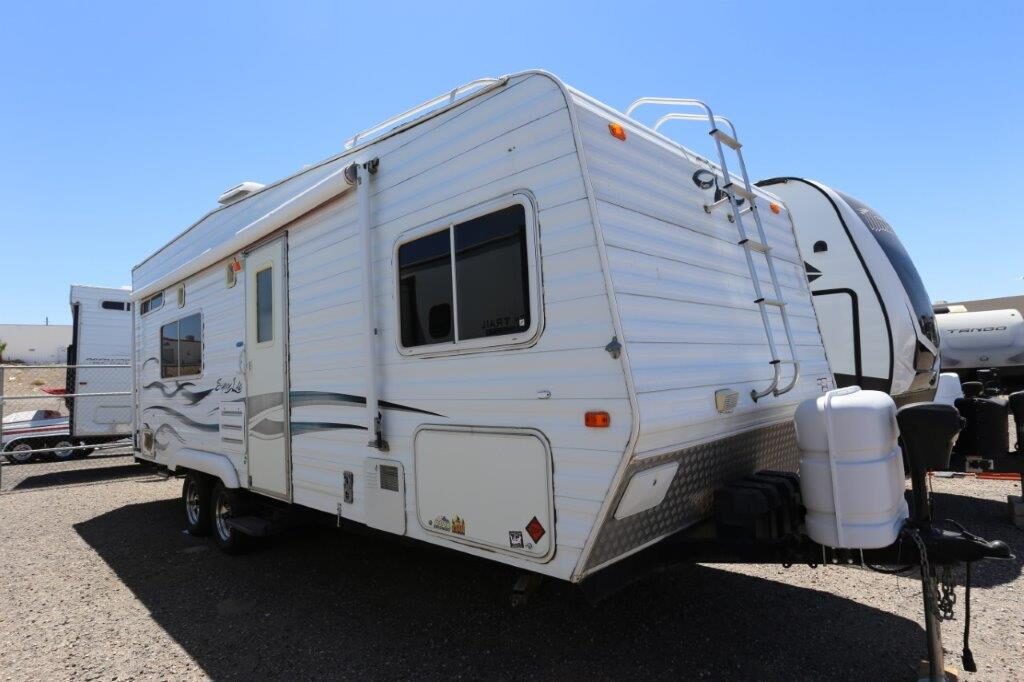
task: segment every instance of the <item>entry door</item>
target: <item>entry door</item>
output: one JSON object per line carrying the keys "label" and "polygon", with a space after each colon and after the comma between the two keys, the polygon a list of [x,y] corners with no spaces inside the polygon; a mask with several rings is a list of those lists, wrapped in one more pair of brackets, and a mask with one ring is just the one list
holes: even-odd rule
{"label": "entry door", "polygon": [[290,499],[290,434],[287,367],[287,310],[285,254],[286,243],[283,237],[246,254],[244,270],[246,274],[246,359],[248,471],[252,489],[283,499]]}

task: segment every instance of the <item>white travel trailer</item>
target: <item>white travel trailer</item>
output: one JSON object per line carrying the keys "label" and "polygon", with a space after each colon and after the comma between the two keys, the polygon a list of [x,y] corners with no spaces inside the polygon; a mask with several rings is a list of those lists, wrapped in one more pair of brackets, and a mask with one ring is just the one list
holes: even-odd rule
{"label": "white travel trailer", "polygon": [[[183,495],[190,530],[213,530],[216,541],[230,551],[253,527],[239,509],[260,499],[300,505],[383,530],[574,582],[707,517],[716,488],[760,469],[796,470],[798,456],[792,417],[797,404],[833,386],[797,244],[785,206],[648,127],[536,70],[466,85],[350,139],[344,152],[266,187],[248,182],[223,194],[217,207],[133,269],[136,457],[187,475]],[[739,149],[734,132],[714,131],[718,145]]]}
{"label": "white travel trailer", "polygon": [[851,196],[818,181],[786,176],[756,183],[780,198],[790,211],[813,296],[814,305],[836,383],[841,387],[854,385],[891,394],[898,404],[931,400],[937,387],[939,338],[930,300],[913,262],[890,225],[878,213]]}
{"label": "white travel trailer", "polygon": [[80,396],[67,399],[70,415],[70,435],[73,441],[88,444],[97,444],[130,437],[132,433],[132,408],[130,359],[132,334],[131,289],[73,285],[70,289],[70,303],[72,314],[72,342],[67,351],[66,393]]}
{"label": "white travel trailer", "polygon": [[935,315],[942,342],[940,357],[943,370],[952,371],[960,375],[962,380],[975,380],[978,369],[998,369],[1000,377],[1014,382],[1024,375],[1024,322],[1019,311],[1014,309],[968,312],[946,312]]}

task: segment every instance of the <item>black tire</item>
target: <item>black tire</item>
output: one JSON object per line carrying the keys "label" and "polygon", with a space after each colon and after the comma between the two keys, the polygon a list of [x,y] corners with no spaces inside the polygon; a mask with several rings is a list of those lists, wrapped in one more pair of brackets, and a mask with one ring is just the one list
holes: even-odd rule
{"label": "black tire", "polygon": [[9,446],[6,450],[4,454],[9,463],[14,464],[25,464],[31,461],[36,456],[31,454],[27,455],[19,454],[26,450],[38,449],[42,446],[38,443],[25,441],[21,441]]}
{"label": "black tire", "polygon": [[251,545],[251,538],[226,524],[225,520],[235,515],[240,515],[244,513],[244,497],[237,491],[227,489],[219,480],[213,487],[210,505],[210,514],[212,518],[212,535],[216,544],[220,550],[228,554],[240,554],[248,550]]}
{"label": "black tire", "polygon": [[197,473],[188,473],[185,478],[182,488],[182,500],[187,532],[194,536],[205,536],[209,534],[212,526],[211,506],[211,498],[212,482],[208,476]]}
{"label": "black tire", "polygon": [[[55,451],[50,453],[55,461],[63,462],[69,461],[77,457],[79,450],[65,450],[63,451]],[[68,438],[59,438],[52,441],[48,446],[55,448],[71,448],[75,447],[75,443]]]}

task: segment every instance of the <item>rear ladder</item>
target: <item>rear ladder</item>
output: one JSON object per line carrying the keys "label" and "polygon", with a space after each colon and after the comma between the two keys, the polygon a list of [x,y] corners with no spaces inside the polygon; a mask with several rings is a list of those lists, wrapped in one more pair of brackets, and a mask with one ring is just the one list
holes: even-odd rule
{"label": "rear ladder", "polygon": [[[757,199],[748,175],[735,127],[728,119],[714,115],[709,106],[698,100],[670,98],[640,98],[632,103],[625,112],[628,117],[640,106],[651,104],[698,108],[703,114],[673,112],[662,116],[653,127],[655,131],[668,120],[703,120],[708,122],[718,155],[723,180],[722,197],[703,207],[709,215],[717,208],[728,205],[733,210],[729,220],[735,223],[739,236],[738,245],[743,249],[755,294],[754,303],[758,306],[770,351],[773,376],[771,383],[763,390],[752,389],[750,395],[754,402],[769,395],[778,396],[793,390],[799,378],[799,364],[787,308],[778,279],[770,246],[758,210]],[[785,360],[780,358],[768,308],[777,308],[782,320],[791,359]],[[772,287],[772,297],[765,296],[754,263],[754,253],[764,255]],[[729,172],[724,147],[728,147],[735,151],[743,183],[737,184]],[[749,237],[743,218],[748,214],[752,216],[756,227],[756,239]],[[782,365],[793,365],[792,379],[781,389]],[[731,135],[720,128],[720,123],[729,127]],[[739,207],[744,201],[748,205],[743,208]]]}

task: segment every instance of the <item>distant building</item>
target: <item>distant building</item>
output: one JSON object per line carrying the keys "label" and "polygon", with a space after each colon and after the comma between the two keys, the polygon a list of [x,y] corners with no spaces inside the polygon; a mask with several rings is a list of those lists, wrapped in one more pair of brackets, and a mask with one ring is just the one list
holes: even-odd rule
{"label": "distant building", "polygon": [[959,312],[974,312],[996,310],[1016,309],[1024,317],[1024,295],[1012,296],[976,300],[956,301],[937,301],[934,305],[937,312],[943,312],[938,308],[947,307],[951,308],[953,312],[957,312],[954,306],[961,306],[965,309]]}
{"label": "distant building", "polygon": [[45,363],[64,363],[66,359],[67,346],[72,343],[72,325],[4,324],[0,324],[0,341],[7,344],[2,356],[4,362],[15,361],[38,364]]}

